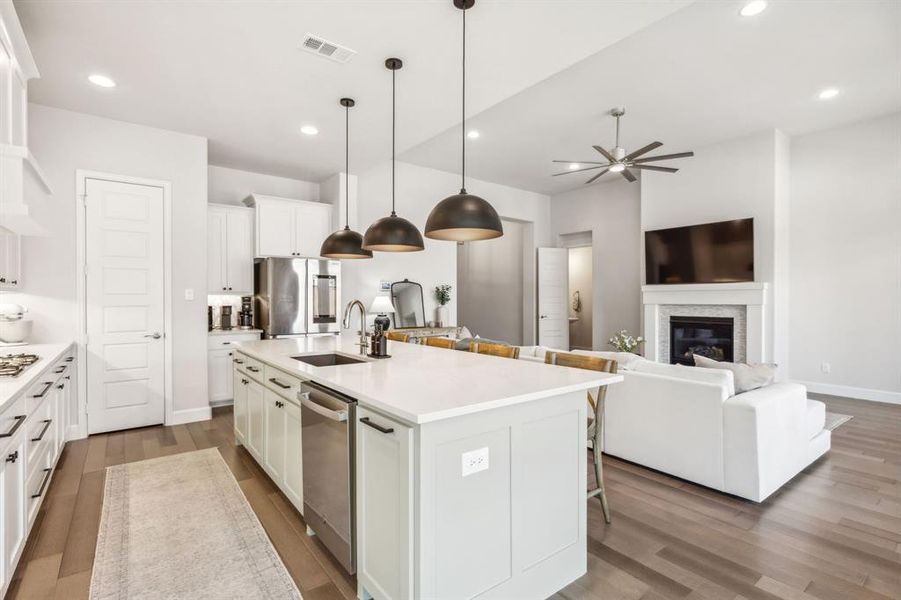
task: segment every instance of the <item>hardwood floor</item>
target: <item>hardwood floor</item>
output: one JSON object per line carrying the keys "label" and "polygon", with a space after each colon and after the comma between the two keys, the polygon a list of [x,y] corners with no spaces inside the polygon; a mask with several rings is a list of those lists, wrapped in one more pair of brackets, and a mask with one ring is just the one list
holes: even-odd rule
{"label": "hardwood floor", "polygon": [[[757,505],[615,459],[605,458],[605,472],[613,524],[605,526],[598,501],[589,501],[588,573],[556,595],[554,599],[647,599],[674,598],[820,600],[901,598],[901,407],[832,397],[824,398],[830,411],[854,415],[854,419],[834,432],[832,450],[765,502]],[[315,538],[306,537],[304,522],[244,449],[234,445],[230,409],[217,409],[211,421],[168,427],[156,427],[96,436],[68,443],[7,598],[84,598],[88,592],[101,505],[105,466],[209,447],[218,447],[306,600],[354,598],[355,584],[330,557]]]}

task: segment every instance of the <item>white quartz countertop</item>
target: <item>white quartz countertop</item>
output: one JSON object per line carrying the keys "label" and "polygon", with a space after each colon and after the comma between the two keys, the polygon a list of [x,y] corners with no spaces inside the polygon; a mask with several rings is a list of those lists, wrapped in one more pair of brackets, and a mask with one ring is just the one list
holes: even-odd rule
{"label": "white quartz countertop", "polygon": [[0,356],[5,356],[11,354],[35,354],[41,359],[29,366],[17,377],[0,377],[0,412],[2,412],[10,401],[36,382],[44,371],[61,357],[73,346],[72,342],[65,343],[31,344],[20,346],[0,347]]}
{"label": "white quartz countertop", "polygon": [[[388,341],[388,359],[370,359],[359,355],[358,336],[343,335],[273,340],[247,341],[236,344],[238,350],[258,360],[304,379],[308,379],[357,399],[360,403],[410,423],[421,424],[592,388],[622,381],[622,376],[605,373],[405,343]],[[323,367],[317,367],[295,360],[292,356],[336,352],[367,360],[363,363]]]}
{"label": "white quartz countertop", "polygon": [[247,334],[262,334],[264,330],[260,329],[243,329],[235,328],[226,330],[215,328],[213,330],[209,330],[208,333],[209,336],[221,336]]}

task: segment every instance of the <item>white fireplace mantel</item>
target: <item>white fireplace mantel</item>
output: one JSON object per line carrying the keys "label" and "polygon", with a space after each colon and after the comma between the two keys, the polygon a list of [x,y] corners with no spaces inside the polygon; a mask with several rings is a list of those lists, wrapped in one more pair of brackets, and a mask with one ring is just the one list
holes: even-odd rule
{"label": "white fireplace mantel", "polygon": [[734,305],[746,307],[746,342],[745,355],[748,362],[757,363],[768,362],[766,353],[765,312],[768,299],[768,284],[764,282],[743,282],[742,283],[698,284],[646,285],[642,287],[642,301],[644,309],[644,331],[646,355],[649,359],[668,363],[669,357],[660,356],[660,335],[669,335],[669,323],[661,323],[661,306],[713,306]]}

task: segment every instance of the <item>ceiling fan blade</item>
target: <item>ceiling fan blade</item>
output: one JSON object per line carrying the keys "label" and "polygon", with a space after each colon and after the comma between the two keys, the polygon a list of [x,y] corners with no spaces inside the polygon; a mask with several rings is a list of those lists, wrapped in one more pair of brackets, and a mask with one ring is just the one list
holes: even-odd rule
{"label": "ceiling fan blade", "polygon": [[604,169],[604,170],[594,176],[587,181],[586,180],[585,184],[589,184],[593,182],[603,175],[607,173],[610,169]]}
{"label": "ceiling fan blade", "polygon": [[595,150],[603,155],[606,159],[612,163],[617,161],[616,160],[613,155],[606,150],[602,147],[597,145],[592,146]]}
{"label": "ceiling fan blade", "polygon": [[694,152],[682,152],[672,154],[655,156],[646,158],[636,159],[634,162],[638,164],[647,162],[680,158],[689,157],[694,156]]}
{"label": "ceiling fan blade", "polygon": [[627,169],[626,169],[621,172],[622,176],[630,182],[632,182],[636,181],[636,177]]}
{"label": "ceiling fan blade", "polygon": [[565,171],[563,172],[553,174],[553,176],[557,176],[578,173],[584,171],[602,168],[601,166],[596,166],[592,167],[589,167],[582,169]]}
{"label": "ceiling fan blade", "polygon": [[592,161],[580,161],[574,160],[570,161],[564,160],[552,160],[553,163],[559,163],[580,164],[603,165],[609,164],[607,163],[603,163]]}
{"label": "ceiling fan blade", "polygon": [[680,169],[675,168],[663,167],[641,164],[636,164],[629,167],[630,169],[647,170],[674,173]]}
{"label": "ceiling fan blade", "polygon": [[630,160],[637,157],[647,153],[663,145],[662,142],[655,141],[625,156],[624,160]]}

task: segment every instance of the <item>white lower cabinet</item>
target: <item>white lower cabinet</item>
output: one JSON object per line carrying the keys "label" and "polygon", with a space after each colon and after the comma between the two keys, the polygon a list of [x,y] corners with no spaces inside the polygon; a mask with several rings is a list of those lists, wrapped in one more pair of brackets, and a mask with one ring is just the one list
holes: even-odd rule
{"label": "white lower cabinet", "polygon": [[298,511],[303,513],[303,493],[301,411],[298,401],[293,397],[300,385],[300,380],[288,374],[267,365],[262,368],[254,361],[237,352],[233,370],[234,384],[234,424],[236,440],[245,446]]}
{"label": "white lower cabinet", "polygon": [[235,434],[238,442],[243,445],[246,439],[248,423],[247,400],[247,387],[249,380],[239,371],[233,368],[233,375],[234,403],[233,414]]}
{"label": "white lower cabinet", "polygon": [[265,456],[266,447],[265,441],[265,410],[264,387],[259,383],[251,379],[246,386],[247,422],[246,447],[259,461]]}
{"label": "white lower cabinet", "polygon": [[373,596],[381,600],[400,600],[413,597],[413,430],[408,426],[360,406],[357,412],[356,441],[357,578],[360,584]]}
{"label": "white lower cabinet", "polygon": [[260,333],[235,331],[234,333],[218,332],[209,335],[208,344],[208,396],[211,403],[226,403],[233,399],[235,389],[233,385],[234,378],[233,373],[234,350],[232,346],[238,342],[256,340],[260,338]]}
{"label": "white lower cabinet", "polygon": [[280,476],[284,471],[286,457],[285,448],[285,414],[281,407],[284,402],[278,395],[267,389],[265,393],[266,437],[267,442],[264,459],[264,466],[274,481],[278,482]]}
{"label": "white lower cabinet", "polygon": [[2,457],[3,461],[0,465],[0,505],[2,509],[2,552],[2,567],[4,588],[6,588],[14,572],[21,548],[25,541],[26,521],[25,492],[25,437],[21,430],[12,443],[7,446]]}

